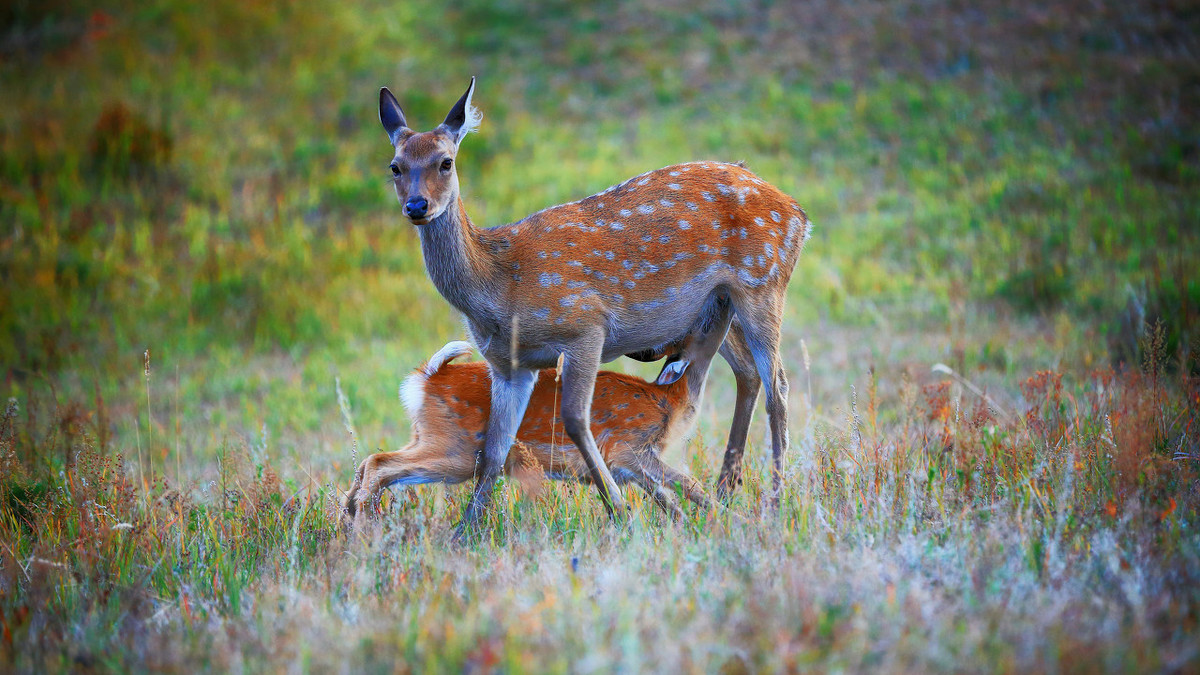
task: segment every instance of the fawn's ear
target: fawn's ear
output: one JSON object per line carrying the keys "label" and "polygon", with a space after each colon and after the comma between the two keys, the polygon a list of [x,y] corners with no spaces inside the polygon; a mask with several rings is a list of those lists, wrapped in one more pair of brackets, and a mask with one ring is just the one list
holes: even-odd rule
{"label": "fawn's ear", "polygon": [[380,120],[393,145],[397,143],[404,131],[408,130],[406,119],[397,100],[386,86],[380,89],[379,106],[379,114]]}
{"label": "fawn's ear", "polygon": [[454,139],[456,144],[460,143],[467,134],[478,129],[482,116],[481,112],[471,104],[476,78],[472,77],[469,87],[447,115],[441,127],[445,131]]}
{"label": "fawn's ear", "polygon": [[666,385],[673,384],[681,378],[690,364],[690,362],[685,360],[672,360],[665,364],[662,370],[655,381],[655,385]]}

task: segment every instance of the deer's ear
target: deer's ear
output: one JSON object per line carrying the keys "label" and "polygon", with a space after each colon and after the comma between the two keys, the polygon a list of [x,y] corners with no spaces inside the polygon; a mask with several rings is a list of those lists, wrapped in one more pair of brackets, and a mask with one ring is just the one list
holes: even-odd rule
{"label": "deer's ear", "polygon": [[665,364],[662,370],[655,381],[655,385],[666,385],[673,384],[681,378],[690,364],[690,362],[685,360],[672,360]]}
{"label": "deer's ear", "polygon": [[478,128],[482,118],[480,111],[471,104],[476,79],[472,76],[470,84],[466,91],[458,101],[451,109],[440,127],[455,140],[456,144],[461,142],[466,135]]}
{"label": "deer's ear", "polygon": [[386,86],[380,89],[379,106],[379,114],[380,120],[393,145],[397,143],[404,131],[408,130],[406,119],[397,100]]}

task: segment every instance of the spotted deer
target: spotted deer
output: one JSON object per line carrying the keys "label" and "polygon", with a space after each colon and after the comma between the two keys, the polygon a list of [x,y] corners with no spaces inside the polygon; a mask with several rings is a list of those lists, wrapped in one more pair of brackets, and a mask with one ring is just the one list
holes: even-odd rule
{"label": "spotted deer", "polygon": [[[677,521],[684,516],[672,487],[678,483],[684,496],[706,511],[715,506],[697,480],[661,461],[660,454],[683,439],[692,430],[711,362],[728,329],[728,314],[723,322],[687,339],[679,354],[672,354],[654,382],[606,370],[597,373],[591,410],[591,425],[602,457],[618,484],[634,483],[673,519]],[[399,395],[412,422],[411,442],[400,451],[373,454],[362,461],[343,503],[343,526],[361,531],[383,489],[394,485],[405,486],[434,483],[459,484],[472,478],[484,447],[486,420],[491,407],[489,366],[482,362],[450,363],[471,352],[471,344],[457,340],[444,346],[404,381]],[[562,384],[556,369],[540,370],[524,417],[517,432],[515,447],[502,468],[508,476],[526,467],[538,470],[550,479],[591,481],[590,469],[576,451],[568,452],[558,401],[562,401]]]}
{"label": "spotted deer", "polygon": [[616,519],[625,507],[588,424],[598,366],[627,353],[646,359],[663,354],[682,339],[733,314],[738,324],[728,347],[721,350],[738,378],[738,399],[718,491],[724,494],[736,484],[748,426],[760,383],[764,383],[772,444],[775,495],[781,486],[782,458],[788,442],[786,415],[787,381],[779,353],[780,327],[787,284],[811,227],[799,203],[737,163],[695,162],[650,171],[581,200],[547,208],[517,222],[488,229],[475,228],[463,206],[455,164],[462,139],[479,125],[482,116],[472,104],[475,78],[438,127],[423,133],[411,129],[397,100],[386,87],[380,90],[379,116],[395,151],[389,167],[403,215],[416,227],[428,274],[435,287],[465,318],[469,335],[489,364],[491,400],[483,448],[476,473],[477,484],[455,535],[469,533],[488,503],[536,384],[538,370],[553,366],[563,355],[561,410],[565,431],[579,452],[608,512]]}

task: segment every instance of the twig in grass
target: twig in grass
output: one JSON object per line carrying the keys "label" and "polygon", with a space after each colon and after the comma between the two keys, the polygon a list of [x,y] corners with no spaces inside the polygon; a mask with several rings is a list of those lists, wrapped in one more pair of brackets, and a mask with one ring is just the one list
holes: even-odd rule
{"label": "twig in grass", "polygon": [[352,470],[357,467],[357,435],[354,426],[349,402],[340,385],[340,378],[335,376],[335,387],[339,408],[342,415],[344,426],[351,438],[352,444],[352,459],[351,466]]}
{"label": "twig in grass", "polygon": [[[153,479],[153,425],[151,405],[150,386],[150,349],[147,347],[144,353],[144,371],[146,386],[148,441],[147,446],[147,460],[149,464],[151,479]],[[143,498],[144,506],[148,509],[148,498],[149,486],[145,481],[144,474],[139,467],[141,477],[143,484]]]}
{"label": "twig in grass", "polygon": [[957,382],[988,403],[991,407],[1010,421],[1016,418],[1012,415],[981,389],[943,363],[937,363],[932,366],[932,372],[942,373],[948,375]]}

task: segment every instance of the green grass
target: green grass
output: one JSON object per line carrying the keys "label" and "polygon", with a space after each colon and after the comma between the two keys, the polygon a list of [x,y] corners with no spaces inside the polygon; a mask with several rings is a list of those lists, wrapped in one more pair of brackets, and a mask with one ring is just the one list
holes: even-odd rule
{"label": "green grass", "polygon": [[[0,357],[10,411],[0,426],[0,663],[17,671],[300,667],[305,669],[658,670],[1188,670],[1197,666],[1196,399],[1200,157],[1193,13],[1115,3],[1005,4],[969,10],[946,3],[544,3],[535,13],[519,2],[411,3],[154,3],[53,1],[0,9]],[[375,115],[376,90],[388,84],[419,128],[437,124],[474,73],[485,124],[464,142],[458,168],[468,209],[478,225],[498,225],[675,161],[737,158],[800,201],[817,226],[790,284],[783,348],[792,384],[788,495],[780,514],[758,513],[767,452],[761,418],[752,429],[750,478],[731,508],[747,521],[699,516],[675,529],[631,493],[636,515],[629,529],[612,528],[588,488],[552,485],[532,496],[505,485],[486,542],[459,550],[445,545],[466,488],[398,493],[378,537],[366,545],[339,536],[331,506],[365,453],[402,448],[410,428],[395,396],[402,376],[463,329],[427,280],[417,243],[386,184],[389,151]],[[693,443],[667,457],[712,484],[728,424],[734,383],[718,363]],[[985,420],[969,387],[930,368],[944,362],[1006,410]],[[654,368],[618,360],[607,367],[645,374]],[[351,421],[339,409],[335,380],[348,399]]]}

